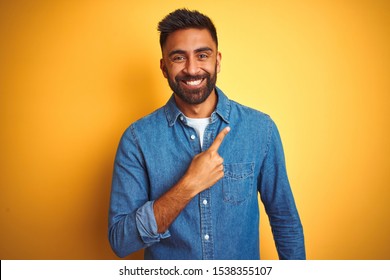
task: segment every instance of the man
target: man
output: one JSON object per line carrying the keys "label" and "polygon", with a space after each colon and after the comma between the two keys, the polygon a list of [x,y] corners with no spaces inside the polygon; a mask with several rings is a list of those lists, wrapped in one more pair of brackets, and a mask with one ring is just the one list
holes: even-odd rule
{"label": "man", "polygon": [[305,259],[303,231],[286,173],[283,151],[277,128],[269,116],[229,100],[216,85],[217,74],[220,70],[221,54],[218,50],[218,42],[215,27],[208,17],[196,11],[180,9],[168,15],[159,23],[160,41],[162,51],[161,70],[174,93],[165,106],[131,125],[123,135],[118,148],[114,168],[109,219],[109,239],[114,252],[122,257],[145,247],[145,259],[259,259],[259,219],[258,192],[261,197],[268,215],[280,259]]}

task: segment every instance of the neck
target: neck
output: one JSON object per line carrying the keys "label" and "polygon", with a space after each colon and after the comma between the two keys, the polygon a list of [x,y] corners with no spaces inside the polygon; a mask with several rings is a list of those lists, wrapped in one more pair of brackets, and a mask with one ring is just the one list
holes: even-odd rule
{"label": "neck", "polygon": [[206,100],[200,104],[189,104],[185,102],[180,98],[175,95],[175,100],[178,107],[182,113],[186,116],[190,118],[206,118],[210,117],[213,112],[214,111],[217,104],[217,97],[216,93],[214,89]]}

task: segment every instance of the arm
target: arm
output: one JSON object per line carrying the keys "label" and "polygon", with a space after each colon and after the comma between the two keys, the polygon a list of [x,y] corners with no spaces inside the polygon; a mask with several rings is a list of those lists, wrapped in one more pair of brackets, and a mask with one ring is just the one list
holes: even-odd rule
{"label": "arm", "polygon": [[132,125],[123,135],[118,147],[114,164],[109,213],[109,241],[114,252],[120,257],[124,257],[136,251],[149,246],[163,238],[169,236],[169,232],[163,235],[156,235],[152,229],[157,227],[153,222],[152,215],[153,202],[149,201],[149,197],[148,193],[149,185],[145,164],[142,154],[139,149],[133,129]]}
{"label": "arm", "polygon": [[286,169],[283,149],[280,137],[277,128],[270,118],[268,129],[268,139],[266,155],[262,167],[260,177],[259,192],[269,218],[278,254],[280,259],[306,259],[303,231],[300,219],[295,203],[288,179]]}
{"label": "arm", "polygon": [[209,149],[195,156],[190,165],[186,173],[178,183],[162,196],[154,202],[154,211],[159,234],[160,233],[166,231],[171,224],[192,198],[204,190],[211,187],[224,176],[223,167],[223,160],[219,155],[217,151],[227,133],[231,130],[228,126],[220,132]]}
{"label": "arm", "polygon": [[109,220],[109,240],[112,248],[118,256],[123,257],[138,250],[152,245],[162,239],[170,236],[168,228],[175,219],[194,196],[203,190],[210,187],[223,177],[223,159],[218,155],[217,151],[224,137],[230,129],[225,128],[217,137],[209,150],[195,156],[184,176],[167,192],[155,201],[150,201],[148,195],[149,182],[142,155],[139,149],[131,127],[124,135],[119,145],[115,161],[111,196]]}

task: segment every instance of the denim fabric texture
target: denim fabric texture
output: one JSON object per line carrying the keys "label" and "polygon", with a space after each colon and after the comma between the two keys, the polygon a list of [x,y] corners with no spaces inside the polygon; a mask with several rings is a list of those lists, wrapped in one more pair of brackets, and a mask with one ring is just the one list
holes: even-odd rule
{"label": "denim fabric texture", "polygon": [[217,88],[218,104],[211,116],[211,122],[206,128],[203,141],[203,150],[208,149],[216,136],[224,127],[229,126],[231,130],[224,139],[218,151],[224,161],[224,177],[213,186],[194,197],[171,225],[166,233],[158,234],[152,203],[179,181],[186,171],[194,156],[202,151],[199,140],[194,129],[187,125],[185,118],[176,105],[173,95],[166,105],[134,123],[124,132],[117,151],[114,168],[109,215],[109,240],[113,250],[121,258],[145,247],[144,255],[146,259],[260,259],[259,246],[259,215],[258,192],[265,207],[271,226],[278,254],[280,259],[305,259],[305,246],[302,226],[287,176],[283,148],[277,128],[272,120],[268,115],[229,100],[221,90]]}

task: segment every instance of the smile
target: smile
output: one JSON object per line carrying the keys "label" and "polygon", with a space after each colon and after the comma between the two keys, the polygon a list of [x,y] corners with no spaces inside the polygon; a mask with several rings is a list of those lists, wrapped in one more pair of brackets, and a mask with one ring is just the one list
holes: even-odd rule
{"label": "smile", "polygon": [[184,83],[190,86],[197,86],[201,84],[201,82],[205,79],[199,79],[197,80],[193,80],[183,81]]}

